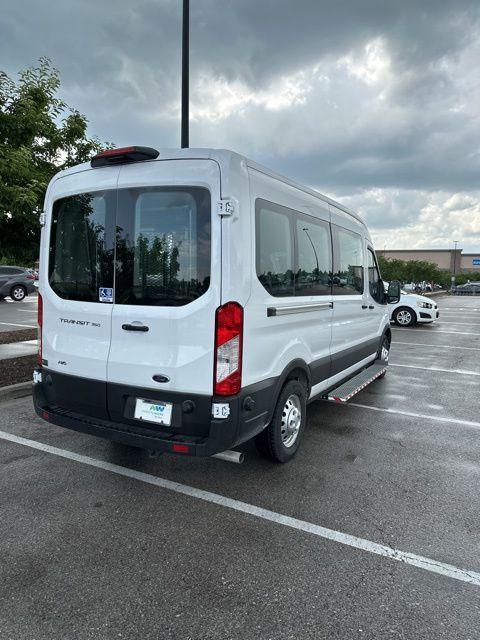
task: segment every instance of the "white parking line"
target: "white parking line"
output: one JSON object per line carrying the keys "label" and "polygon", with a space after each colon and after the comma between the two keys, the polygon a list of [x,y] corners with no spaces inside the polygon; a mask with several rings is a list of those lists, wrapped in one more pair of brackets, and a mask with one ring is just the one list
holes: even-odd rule
{"label": "white parking line", "polygon": [[480,429],[480,422],[464,420],[455,418],[445,417],[433,415],[429,415],[395,409],[384,408],[357,403],[349,402],[342,405],[343,406],[350,406],[360,408],[364,408],[369,410],[417,418],[442,422],[457,424],[470,427],[474,429]]}
{"label": "white parking line", "polygon": [[470,347],[466,347],[450,345],[432,345],[423,343],[419,343],[403,342],[394,340],[396,341],[392,341],[392,344],[397,344],[413,346],[417,346],[434,349],[441,348],[450,349],[471,350],[476,351],[480,351],[480,348]]}
{"label": "white parking line", "polygon": [[28,328],[37,328],[37,326],[35,325],[29,325],[12,323],[0,322],[0,325],[10,326],[14,326]]}
{"label": "white parking line", "polygon": [[447,369],[435,367],[426,367],[414,365],[400,364],[389,363],[389,366],[396,367],[400,367],[430,371],[434,371],[450,373],[467,375],[474,376],[480,376],[480,372],[470,371],[472,370],[451,369]]}
{"label": "white parking line", "polygon": [[[435,328],[429,329],[425,329],[415,328],[413,331],[416,332],[429,332],[433,334],[441,333],[448,334],[463,335],[467,335],[480,336],[480,333],[470,332],[446,331],[439,329]],[[412,330],[412,329],[393,327],[395,331],[408,331],[412,334]]]}
{"label": "white parking line", "polygon": [[450,322],[442,320],[438,322],[438,325],[445,325],[443,324],[450,325],[450,324],[457,325],[461,325],[476,326],[480,326],[480,323],[468,322]]}
{"label": "white parking line", "polygon": [[437,574],[480,587],[480,573],[463,569],[425,557],[395,549],[391,547],[373,542],[369,540],[323,527],[319,525],[298,519],[218,494],[175,482],[152,475],[86,456],[0,431],[0,438],[5,440],[113,473],[207,502],[284,526],[288,527],[348,546],[404,563]]}

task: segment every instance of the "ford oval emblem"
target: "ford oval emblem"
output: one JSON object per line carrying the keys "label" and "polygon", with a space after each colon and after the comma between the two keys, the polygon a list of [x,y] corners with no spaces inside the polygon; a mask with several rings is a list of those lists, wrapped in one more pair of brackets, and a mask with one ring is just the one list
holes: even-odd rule
{"label": "ford oval emblem", "polygon": [[168,376],[161,374],[156,374],[152,376],[152,378],[155,382],[162,383],[166,383],[170,381],[170,379]]}

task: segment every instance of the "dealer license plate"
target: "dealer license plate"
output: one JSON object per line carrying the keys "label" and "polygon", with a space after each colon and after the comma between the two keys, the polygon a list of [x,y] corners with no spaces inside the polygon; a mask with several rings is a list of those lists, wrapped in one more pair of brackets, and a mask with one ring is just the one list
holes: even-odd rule
{"label": "dealer license plate", "polygon": [[155,423],[167,426],[170,426],[171,422],[172,409],[173,405],[171,403],[161,402],[153,402],[148,400],[137,398],[136,400],[134,418],[140,420]]}

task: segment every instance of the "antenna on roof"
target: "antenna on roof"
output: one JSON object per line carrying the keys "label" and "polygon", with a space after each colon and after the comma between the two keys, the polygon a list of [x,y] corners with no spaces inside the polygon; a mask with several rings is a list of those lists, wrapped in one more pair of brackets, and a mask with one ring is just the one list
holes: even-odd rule
{"label": "antenna on roof", "polygon": [[189,148],[189,0],[183,0],[182,44],[182,80],[181,103],[181,148]]}

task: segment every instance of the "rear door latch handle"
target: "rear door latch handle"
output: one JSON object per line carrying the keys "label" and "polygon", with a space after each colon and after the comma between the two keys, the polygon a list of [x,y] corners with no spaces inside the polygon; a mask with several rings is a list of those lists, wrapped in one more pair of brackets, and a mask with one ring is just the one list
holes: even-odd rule
{"label": "rear door latch handle", "polygon": [[149,331],[149,327],[142,324],[135,324],[131,323],[133,324],[124,324],[122,325],[122,329],[128,331],[132,331],[147,332]]}
{"label": "rear door latch handle", "polygon": [[372,310],[376,307],[373,305],[369,305],[369,309],[373,309]]}
{"label": "rear door latch handle", "polygon": [[362,309],[367,309],[368,307],[368,305],[362,305]]}

